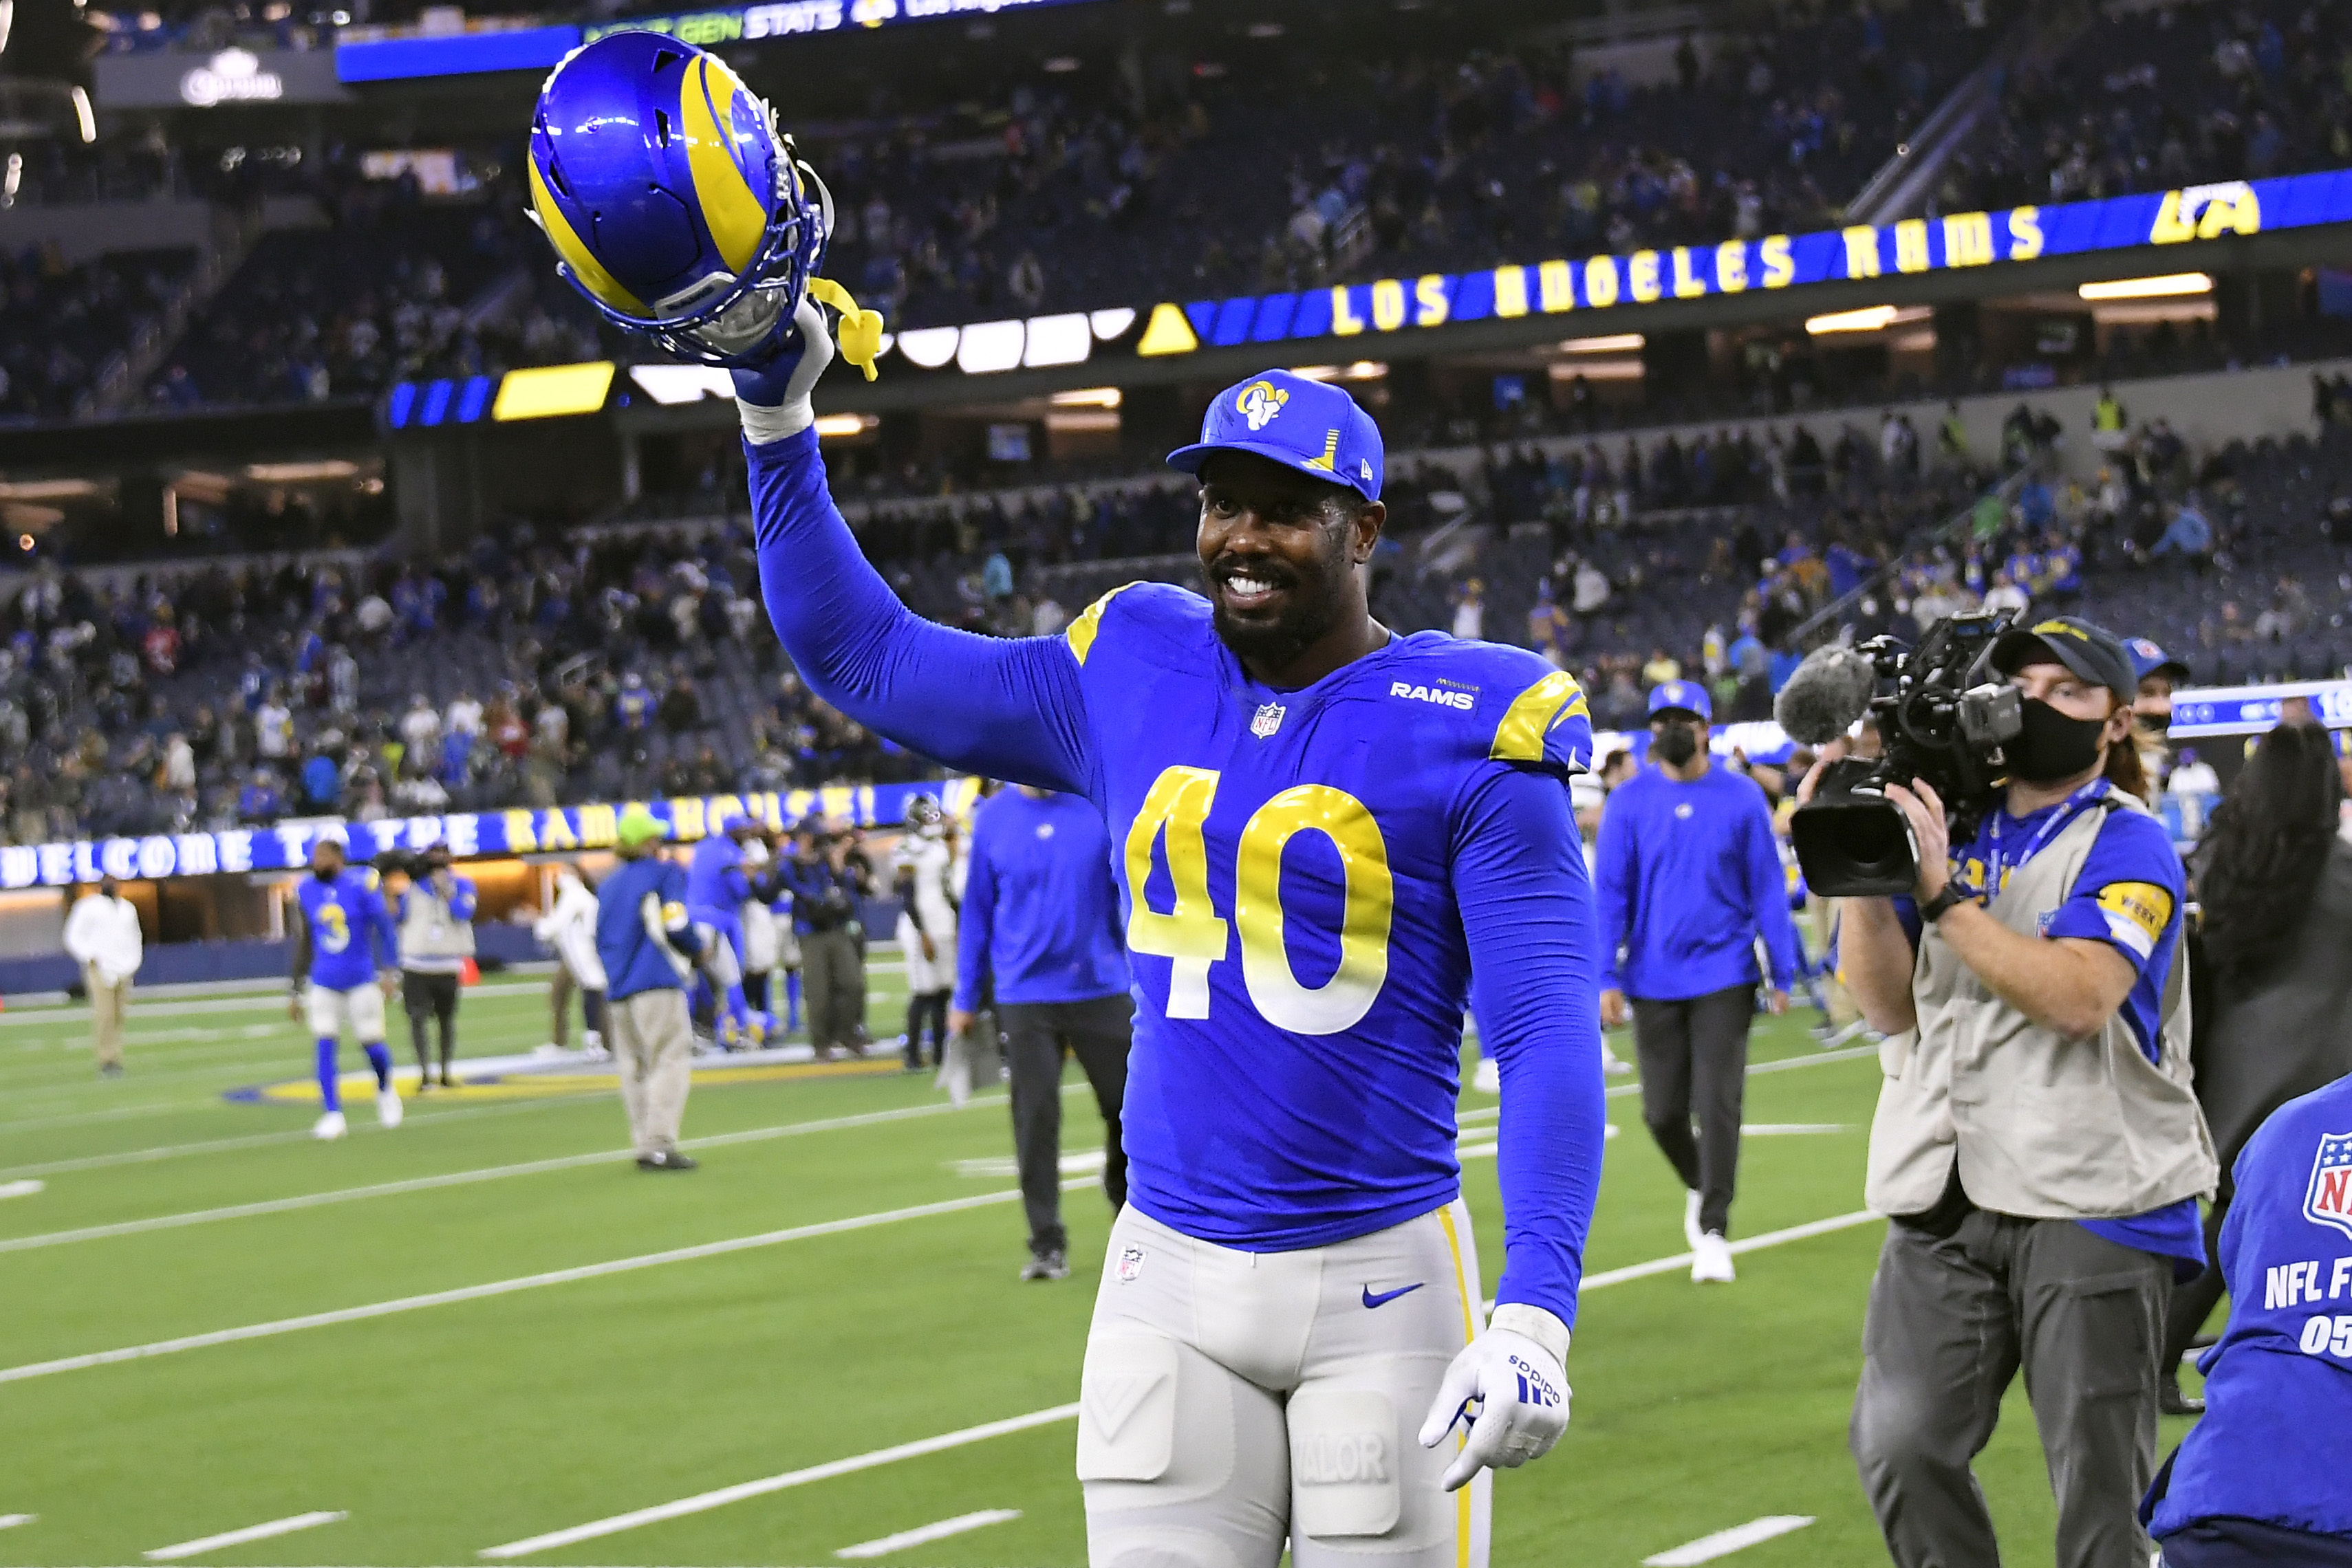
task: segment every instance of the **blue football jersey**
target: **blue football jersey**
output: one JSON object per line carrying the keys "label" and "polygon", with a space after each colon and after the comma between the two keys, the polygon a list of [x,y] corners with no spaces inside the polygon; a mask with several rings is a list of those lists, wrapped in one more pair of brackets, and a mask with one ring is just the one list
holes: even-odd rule
{"label": "blue football jersey", "polygon": [[1225,1245],[1276,1249],[1328,1243],[1426,1212],[1458,1191],[1454,1109],[1470,962],[1451,876],[1460,810],[1485,775],[1523,764],[1569,772],[1588,766],[1592,744],[1587,701],[1574,681],[1529,652],[1429,632],[1399,638],[1303,691],[1278,691],[1254,681],[1215,634],[1207,601],[1168,584],[1135,584],[1104,597],[1068,629],[1093,728],[1096,802],[1110,825],[1139,1008],[1123,1124],[1132,1202],[1185,1234]]}
{"label": "blue football jersey", "polygon": [[1217,636],[1207,601],[1171,585],[1135,584],[1106,595],[1054,638],[978,637],[914,617],[866,563],[831,500],[813,435],[748,447],[763,594],[779,633],[811,690],[866,727],[952,766],[1087,797],[1105,820],[1133,977],[1135,1031],[1122,1118],[1131,1203],[1195,1239],[1250,1251],[1290,1251],[1363,1236],[1442,1207],[1459,1193],[1455,1110],[1465,1004],[1504,1076],[1498,1174],[1507,1214],[1500,1301],[1538,1305],[1571,1323],[1605,1134],[1596,1005],[1592,895],[1565,779],[1591,760],[1591,717],[1576,682],[1531,652],[1427,632],[1399,637],[1300,690],[1260,684]]}
{"label": "blue football jersey", "polygon": [[380,969],[396,966],[396,940],[380,894],[373,884],[373,873],[348,867],[331,882],[308,874],[299,882],[297,902],[310,936],[310,981],[326,988],[342,990],[374,982]]}

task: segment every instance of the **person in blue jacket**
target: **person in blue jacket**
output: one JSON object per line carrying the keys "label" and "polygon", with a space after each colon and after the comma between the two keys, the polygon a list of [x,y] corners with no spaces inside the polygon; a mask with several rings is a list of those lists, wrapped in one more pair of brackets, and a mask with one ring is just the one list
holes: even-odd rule
{"label": "person in blue jacket", "polygon": [[742,844],[761,832],[758,822],[737,810],[720,818],[712,833],[694,845],[687,871],[687,904],[692,921],[711,927],[724,951],[710,954],[719,963],[706,971],[715,990],[713,1028],[723,1045],[757,1048],[773,1024],[772,1018],[751,1008],[742,985],[745,946],[740,911],[752,894]]}
{"label": "person in blue jacket", "polygon": [[685,993],[703,941],[686,906],[688,872],[661,855],[658,847],[670,830],[642,805],[631,805],[616,823],[618,868],[597,888],[596,948],[607,976],[606,1037],[614,1059],[639,1169],[653,1172],[679,1172],[695,1169],[698,1162],[677,1149],[677,1134],[690,1082],[692,1037]]}
{"label": "person in blue jacket", "polygon": [[1622,1024],[1631,1001],[1646,1124],[1689,1191],[1685,1227],[1695,1281],[1729,1282],[1737,1276],[1727,1239],[1739,1145],[1748,1032],[1760,977],[1754,949],[1760,936],[1770,959],[1767,1008],[1783,1014],[1801,953],[1765,795],[1752,779],[1713,765],[1708,747],[1711,699],[1698,682],[1660,683],[1649,695],[1652,763],[1607,799],[1599,835],[1595,875],[1602,962],[1601,1009],[1604,1025]]}
{"label": "person in blue jacket", "polygon": [[392,1083],[392,1060],[385,1043],[384,1003],[398,973],[396,935],[373,872],[347,866],[347,843],[341,828],[329,827],[312,841],[310,876],[297,884],[295,917],[289,921],[292,994],[289,1016],[308,1018],[316,1043],[316,1065],[323,1111],[312,1132],[320,1140],[340,1139],[347,1130],[340,1095],[339,1045],[346,1026],[359,1038],[377,1082],[376,1107],[381,1125],[396,1128],[403,1119],[402,1103]]}
{"label": "person in blue jacket", "polygon": [[1105,1126],[1105,1190],[1115,1212],[1126,1204],[1127,1167],[1120,1123],[1134,1012],[1108,836],[1098,811],[1080,797],[1024,787],[993,796],[976,814],[965,895],[959,913],[957,978],[947,1023],[951,1037],[968,1037],[990,981],[1010,1072],[1011,1105],[1031,1252],[1023,1280],[1057,1280],[1067,1277],[1067,1234],[1059,1218],[1062,1053],[1075,1054],[1094,1090]]}
{"label": "person in blue jacket", "polygon": [[2284,1105],[2252,1137],[2234,1166],[2235,1197],[2221,1233],[2220,1260],[2231,1303],[2227,1330],[2203,1357],[2205,1414],[2158,1474],[2142,1508],[2142,1520],[2160,1546],[2164,1568],[2345,1568],[2352,1563],[2352,1075]]}

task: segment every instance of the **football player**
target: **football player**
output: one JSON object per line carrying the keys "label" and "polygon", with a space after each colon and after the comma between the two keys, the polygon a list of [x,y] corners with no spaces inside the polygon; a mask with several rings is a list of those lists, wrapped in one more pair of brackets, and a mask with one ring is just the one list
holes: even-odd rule
{"label": "football player", "polygon": [[954,984],[958,937],[958,894],[952,884],[956,859],[952,825],[937,799],[926,792],[909,796],[904,811],[906,830],[894,853],[896,892],[902,907],[896,936],[905,955],[908,1005],[904,1061],[908,1071],[925,1066],[924,1038],[929,1033],[931,1062],[943,1066],[948,1005]]}
{"label": "football player", "polygon": [[759,1048],[773,1020],[751,1009],[743,988],[744,933],[740,910],[752,893],[744,866],[744,843],[760,833],[760,824],[739,810],[723,816],[711,834],[694,844],[687,873],[687,903],[691,919],[698,925],[708,926],[725,946],[725,953],[707,948],[705,972],[714,994],[714,1033],[728,1050]]}
{"label": "football player", "polygon": [[385,1044],[385,1002],[398,978],[397,943],[393,924],[371,873],[347,867],[347,843],[340,830],[329,828],[312,841],[310,876],[299,884],[292,942],[290,1018],[307,1017],[316,1040],[316,1070],[324,1111],[312,1130],[320,1140],[340,1139],[347,1131],[339,1088],[339,1040],[346,1028],[357,1036],[377,1079],[376,1110],[383,1127],[399,1126],[404,1105],[392,1084],[392,1060]]}
{"label": "football player", "polygon": [[[1136,1049],[1126,1102],[1131,1199],[1112,1229],[1085,1364],[1077,1458],[1094,1562],[1274,1564],[1286,1538],[1298,1564],[1485,1563],[1488,1466],[1514,1467],[1549,1450],[1568,1420],[1564,1368],[1604,1135],[1591,892],[1564,780],[1589,761],[1590,717],[1575,683],[1530,653],[1428,633],[1400,638],[1370,618],[1360,576],[1382,524],[1379,432],[1340,390],[1275,371],[1218,394],[1198,444],[1171,457],[1202,479],[1198,546],[1210,597],[1152,583],[1113,591],[1058,636],[1003,643],[927,623],[904,608],[866,562],[826,491],[809,392],[831,352],[823,317],[803,303],[795,341],[762,370],[738,372],[765,600],[781,638],[814,691],[862,723],[942,762],[1089,797],[1112,826],[1137,983]],[[1488,1326],[1454,1145],[1463,1006],[1473,1000],[1501,1075],[1505,1264]]]}
{"label": "football player", "polygon": [[[823,305],[840,310],[841,354],[870,373],[881,322],[814,272],[827,221],[769,118],[712,56],[648,34],[615,34],[571,57],[543,89],[531,153],[534,204],[572,280],[615,323],[733,371],[746,439],[763,600],[809,688],[867,727],[948,765],[1087,798],[1109,825],[1135,979],[1135,1043],[1124,1108],[1130,1199],[1112,1227],[1085,1360],[1077,1455],[1095,1563],[1272,1568],[1287,1546],[1298,1567],[1463,1568],[1486,1561],[1487,1473],[1547,1453],[1568,1423],[1567,1354],[1604,1139],[1591,899],[1565,780],[1590,762],[1591,718],[1576,683],[1532,653],[1430,633],[1398,637],[1370,616],[1363,576],[1383,525],[1380,433],[1341,390],[1273,371],[1217,395],[1198,444],[1171,455],[1202,482],[1198,547],[1208,594],[1139,583],[1107,594],[1056,637],[992,640],[920,621],[868,566],[827,491],[810,393],[836,349]],[[1472,1002],[1501,1074],[1505,1260],[1489,1322],[1454,1152],[1464,1009]],[[676,113],[709,118],[755,204],[706,203],[707,175],[726,168],[646,130]]]}

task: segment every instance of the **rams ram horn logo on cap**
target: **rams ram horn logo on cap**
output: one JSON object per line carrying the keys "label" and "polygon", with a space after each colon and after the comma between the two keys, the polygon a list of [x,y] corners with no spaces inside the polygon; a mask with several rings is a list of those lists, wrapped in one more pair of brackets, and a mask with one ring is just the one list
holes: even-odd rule
{"label": "rams ram horn logo on cap", "polygon": [[1252,432],[1261,430],[1277,415],[1287,400],[1287,392],[1261,379],[1247,385],[1236,398],[1236,408],[1245,418]]}

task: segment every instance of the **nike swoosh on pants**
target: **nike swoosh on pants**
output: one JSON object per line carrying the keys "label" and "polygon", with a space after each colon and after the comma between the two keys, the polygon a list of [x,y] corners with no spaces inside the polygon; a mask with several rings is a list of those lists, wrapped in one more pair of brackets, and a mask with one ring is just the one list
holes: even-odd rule
{"label": "nike swoosh on pants", "polygon": [[1423,1287],[1421,1281],[1391,1291],[1375,1294],[1368,1284],[1363,1287],[1361,1299],[1363,1306],[1368,1309],[1375,1309],[1405,1294]]}

